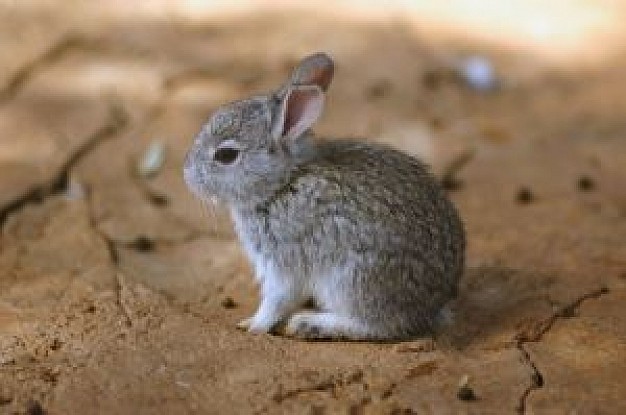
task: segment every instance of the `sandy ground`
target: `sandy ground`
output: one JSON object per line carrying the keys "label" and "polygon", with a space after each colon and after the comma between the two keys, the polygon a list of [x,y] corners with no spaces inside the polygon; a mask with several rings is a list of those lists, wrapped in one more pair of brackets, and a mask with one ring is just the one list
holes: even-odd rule
{"label": "sandy ground", "polygon": [[[232,12],[192,9],[197,2],[145,2],[1,1],[0,10],[0,413],[57,414],[223,414],[227,413],[350,414],[621,414],[626,413],[626,150],[626,31],[601,19],[623,22],[626,15],[617,2],[576,2],[543,1],[532,13],[560,17],[526,35],[515,12],[509,21],[474,10],[477,21],[451,20],[443,26],[437,6],[387,15],[271,8]],[[318,133],[322,136],[357,136],[386,142],[426,159],[450,186],[450,194],[464,218],[469,239],[467,272],[455,304],[456,321],[430,338],[397,344],[307,342],[238,332],[235,323],[253,312],[257,299],[251,273],[223,211],[204,209],[187,191],[181,179],[181,158],[202,121],[218,104],[277,86],[298,58],[317,49],[333,53],[339,65]],[[495,66],[500,88],[487,93],[471,90],[455,71],[462,59],[472,53],[487,57]],[[154,140],[165,144],[165,165],[154,178],[139,178],[132,167]],[[458,399],[459,382],[467,375],[475,400]],[[541,38],[551,26],[565,29],[552,37]],[[472,2],[458,0],[458,18]],[[460,158],[468,162],[449,171]]]}

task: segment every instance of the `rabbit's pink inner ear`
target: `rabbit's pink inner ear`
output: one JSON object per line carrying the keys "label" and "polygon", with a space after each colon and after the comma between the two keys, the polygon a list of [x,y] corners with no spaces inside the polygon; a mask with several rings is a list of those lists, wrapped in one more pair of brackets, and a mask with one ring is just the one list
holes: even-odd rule
{"label": "rabbit's pink inner ear", "polygon": [[332,70],[329,71],[325,68],[316,68],[310,72],[310,79],[306,80],[311,84],[314,84],[319,86],[322,90],[326,91],[328,88],[332,79]]}
{"label": "rabbit's pink inner ear", "polygon": [[334,72],[334,64],[331,58],[326,53],[317,53],[304,58],[296,69],[293,76],[292,83],[295,85],[315,85],[319,87],[324,91],[327,90],[332,80]]}
{"label": "rabbit's pink inner ear", "polygon": [[316,122],[322,113],[324,101],[324,95],[320,88],[315,86],[308,86],[306,87],[296,87],[291,90],[285,99],[284,106],[282,136],[291,139],[297,138],[300,136]]}

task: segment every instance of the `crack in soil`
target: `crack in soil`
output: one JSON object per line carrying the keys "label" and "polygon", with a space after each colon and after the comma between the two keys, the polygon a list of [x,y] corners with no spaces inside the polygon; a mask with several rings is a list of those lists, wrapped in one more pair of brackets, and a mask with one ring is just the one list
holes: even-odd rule
{"label": "crack in soil", "polygon": [[37,73],[60,59],[69,51],[86,44],[86,40],[75,34],[67,34],[54,44],[53,46],[30,62],[26,64],[20,69],[15,72],[4,88],[0,93],[0,104],[14,97],[27,82]]}
{"label": "crack in soil", "polygon": [[[119,308],[124,316],[126,327],[132,327],[133,323],[132,313],[128,306],[124,300],[124,291],[127,290],[126,286],[123,280],[123,277],[119,269],[116,273],[116,303]],[[115,268],[118,268],[117,263]]]}
{"label": "crack in soil", "polygon": [[545,334],[553,327],[557,320],[562,319],[570,318],[576,315],[576,312],[583,302],[590,299],[596,299],[609,293],[609,289],[604,286],[584,294],[559,309],[548,318],[540,322],[529,332],[525,331],[515,335],[516,347],[520,352],[524,361],[531,369],[531,383],[523,392],[519,400],[516,410],[518,414],[526,414],[526,401],[532,392],[544,386],[544,377],[539,369],[524,346],[527,343],[533,343],[540,342]]}
{"label": "crack in soil", "polygon": [[20,91],[34,76],[60,60],[71,51],[80,51],[101,53],[108,52],[116,52],[124,54],[130,52],[132,56],[145,55],[145,51],[135,48],[130,47],[125,48],[118,45],[113,45],[96,38],[92,38],[84,34],[71,32],[63,36],[46,51],[24,65],[13,74],[7,82],[4,88],[0,89],[0,104],[1,104],[15,97]]}
{"label": "crack in soil", "polygon": [[30,203],[41,203],[48,197],[62,193],[66,190],[70,173],[76,164],[85,156],[92,151],[101,143],[117,135],[122,129],[126,128],[128,121],[128,116],[125,110],[119,104],[111,104],[109,108],[109,117],[108,121],[80,146],[65,160],[52,177],[39,184],[34,185],[24,191],[23,195],[10,202],[4,206],[0,207],[0,229],[2,228],[7,219],[11,214],[20,210]]}
{"label": "crack in soil", "polygon": [[336,386],[336,382],[333,380],[327,380],[309,386],[292,389],[285,391],[280,391],[274,394],[272,398],[275,403],[281,403],[285,400],[298,396],[300,394],[310,392],[333,392]]}
{"label": "crack in soil", "polygon": [[94,213],[92,192],[91,189],[87,189],[86,194],[86,201],[90,227],[106,245],[109,259],[114,268],[116,281],[115,294],[115,302],[124,317],[126,326],[131,327],[133,321],[130,310],[123,299],[124,295],[123,293],[126,288],[120,267],[120,258],[118,247],[119,243],[107,235],[100,227],[97,219]]}
{"label": "crack in soil", "polygon": [[[161,96],[155,104],[147,117],[150,120],[157,118],[164,112],[169,101],[178,91],[195,82],[207,80],[219,80],[222,82],[229,82],[223,75],[232,73],[232,67],[227,63],[223,63],[200,68],[187,68],[164,78],[161,86],[162,92]],[[229,80],[236,85],[251,85],[259,79],[263,78],[265,74],[258,68],[248,71],[255,76],[243,80],[239,79],[239,83],[231,79]]]}
{"label": "crack in soil", "polygon": [[281,403],[286,400],[297,396],[304,393],[313,392],[330,392],[334,399],[337,394],[336,388],[358,383],[364,384],[362,371],[358,370],[346,377],[341,375],[337,377],[333,376],[327,379],[312,384],[312,385],[300,387],[292,389],[284,390],[281,384],[279,386],[279,390],[272,396],[272,400],[277,403]]}
{"label": "crack in soil", "polygon": [[[120,249],[133,249],[142,252],[152,251],[156,244],[164,244],[169,246],[194,240],[203,238],[211,235],[199,232],[192,233],[187,237],[179,239],[152,239],[145,237],[139,237],[136,241],[130,242],[124,242],[116,240],[108,235],[100,228],[99,223],[95,216],[92,201],[92,193],[91,189],[87,189],[86,195],[90,227],[107,246],[110,261],[115,269],[116,277],[116,304],[124,316],[126,326],[131,327],[133,323],[132,313],[124,300],[125,293],[128,289],[124,281],[124,277],[120,263]],[[205,322],[207,317],[190,309],[186,305],[178,306],[170,296],[165,295],[165,298],[169,305],[184,313],[188,314]]]}
{"label": "crack in soil", "polygon": [[441,177],[440,182],[444,189],[450,192],[460,189],[463,185],[462,181],[458,177],[460,171],[468,164],[472,161],[475,155],[475,149],[472,148],[465,151],[456,156],[445,168]]}
{"label": "crack in soil", "polygon": [[[29,203],[42,202],[46,197],[63,192],[67,187],[71,171],[83,157],[91,152],[104,141],[118,136],[121,131],[128,127],[129,117],[123,106],[114,100],[109,107],[109,121],[67,159],[52,180],[29,190],[21,197],[0,210],[0,229],[8,216]],[[122,280],[120,265],[120,249],[125,248],[147,251],[154,249],[156,244],[169,246],[189,242],[206,237],[220,237],[224,239],[223,235],[192,229],[188,236],[178,239],[138,237],[137,241],[125,242],[116,240],[105,233],[100,227],[94,212],[92,198],[92,189],[86,189],[86,196],[90,226],[106,245],[110,261],[116,270],[116,302],[125,317],[127,326],[132,326],[131,314],[123,300],[125,286]],[[0,91],[0,104],[3,99],[13,97],[19,90],[36,72],[62,58],[64,54],[73,49],[88,50],[97,50],[95,42],[77,35],[68,35],[43,55],[17,73],[4,91]],[[144,125],[158,117],[164,109],[169,98],[188,83],[197,79],[214,78],[216,73],[200,71],[186,71],[164,81],[162,96],[148,114]],[[181,310],[200,319],[205,317],[188,310]],[[144,186],[139,186],[147,193]],[[154,203],[153,199],[148,202]]]}
{"label": "crack in soil", "polygon": [[531,392],[544,386],[544,380],[542,374],[530,356],[528,352],[524,347],[524,343],[518,343],[516,346],[521,354],[525,364],[531,368],[531,381],[530,385],[525,388],[519,400],[517,405],[516,410],[518,414],[524,414],[526,411],[526,401]]}
{"label": "crack in soil", "polygon": [[91,190],[87,189],[86,195],[89,220],[90,227],[106,245],[109,259],[115,270],[116,282],[116,287],[115,291],[116,299],[116,304],[121,311],[125,318],[125,323],[128,328],[132,325],[132,320],[128,309],[122,299],[122,293],[124,286],[119,265],[119,253],[115,242],[104,233],[100,228],[94,213]]}
{"label": "crack in soil", "polygon": [[110,242],[116,247],[120,247],[140,252],[150,252],[155,250],[159,247],[164,247],[169,248],[180,244],[184,244],[205,239],[210,240],[231,241],[233,237],[226,237],[220,234],[211,232],[192,229],[189,229],[189,233],[182,237],[177,238],[153,237],[142,235],[138,235],[133,241],[123,241],[109,238]]}
{"label": "crack in soil", "polygon": [[[276,404],[280,404],[286,400],[298,397],[300,395],[315,392],[320,392],[327,393],[334,399],[340,399],[341,389],[347,386],[356,384],[361,385],[366,394],[349,406],[348,413],[356,415],[363,414],[367,406],[376,401],[380,402],[388,400],[394,393],[397,387],[397,383],[392,382],[378,392],[371,390],[369,384],[364,378],[364,373],[360,370],[356,370],[348,375],[329,376],[329,378],[313,383],[309,385],[285,390],[280,384],[278,391],[272,395],[272,399]],[[403,408],[408,413],[415,413],[409,408]]]}

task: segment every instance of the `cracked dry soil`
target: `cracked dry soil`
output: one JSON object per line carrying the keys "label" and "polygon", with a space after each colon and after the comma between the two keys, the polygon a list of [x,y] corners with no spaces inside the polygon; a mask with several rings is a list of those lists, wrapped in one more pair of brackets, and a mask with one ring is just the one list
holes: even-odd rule
{"label": "cracked dry soil", "polygon": [[[6,40],[0,58],[12,57],[0,70],[0,413],[96,414],[189,413],[512,414],[626,413],[626,195],[624,191],[626,152],[624,53],[593,69],[556,70],[541,60],[481,44],[471,46],[491,57],[502,75],[517,80],[490,94],[476,94],[452,76],[440,48],[452,54],[467,52],[467,43],[432,44],[427,31],[420,36],[395,22],[370,23],[322,15],[313,23],[303,12],[238,15],[208,21],[162,18],[132,12],[110,13],[105,4],[42,3],[33,8],[10,4],[0,6],[0,39]],[[238,332],[234,323],[253,311],[257,297],[249,270],[223,210],[202,208],[185,189],[180,172],[184,152],[204,118],[216,105],[276,86],[303,52],[328,49],[340,64],[318,135],[362,136],[387,142],[426,158],[445,182],[466,223],[469,243],[467,272],[454,307],[456,320],[431,338],[396,344],[305,342]],[[166,160],[158,176],[148,179],[137,178],[132,165],[153,140],[165,142]],[[457,399],[459,381],[467,375],[475,400]],[[17,30],[21,22],[36,23],[39,31]],[[523,204],[515,197],[522,188],[532,193]]]}

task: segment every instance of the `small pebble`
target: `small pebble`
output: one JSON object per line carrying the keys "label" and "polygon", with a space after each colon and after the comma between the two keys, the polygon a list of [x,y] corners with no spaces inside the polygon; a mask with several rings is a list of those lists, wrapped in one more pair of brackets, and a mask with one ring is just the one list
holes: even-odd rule
{"label": "small pebble", "polygon": [[471,56],[462,63],[462,68],[461,72],[466,84],[475,90],[482,91],[490,91],[496,88],[497,82],[492,63],[487,58],[480,56]]}
{"label": "small pebble", "polygon": [[137,171],[140,176],[146,178],[154,177],[159,172],[163,165],[165,158],[165,148],[163,143],[159,141],[153,141],[145,151],[139,160],[137,166]]}
{"label": "small pebble", "polygon": [[459,383],[459,387],[457,391],[457,399],[464,401],[471,401],[476,400],[476,396],[473,390],[469,385],[469,375],[464,375]]}
{"label": "small pebble", "polygon": [[84,186],[77,180],[73,178],[70,178],[67,183],[64,193],[65,198],[68,200],[79,200],[84,198],[86,193]]}
{"label": "small pebble", "polygon": [[145,236],[138,236],[136,240],[132,243],[132,245],[137,251],[142,252],[150,252],[154,250],[155,246],[155,244],[153,240]]}
{"label": "small pebble", "polygon": [[51,350],[55,351],[60,349],[61,348],[63,344],[62,341],[57,338],[54,338],[51,342],[49,346],[50,350]]}
{"label": "small pebble", "polygon": [[518,191],[516,198],[517,202],[521,204],[528,204],[534,201],[535,198],[533,194],[530,189],[526,187],[521,187]]}
{"label": "small pebble", "polygon": [[466,401],[472,401],[476,400],[476,397],[474,392],[473,389],[468,386],[460,386],[457,392],[457,397],[459,400]]}
{"label": "small pebble", "polygon": [[26,414],[29,415],[45,415],[45,411],[39,402],[35,400],[29,400],[26,405]]}
{"label": "small pebble", "polygon": [[237,305],[237,304],[233,299],[232,297],[225,297],[221,302],[222,307],[229,309],[235,308]]}
{"label": "small pebble", "polygon": [[593,179],[587,176],[581,176],[578,181],[578,189],[581,191],[585,192],[593,190],[595,187],[595,183]]}
{"label": "small pebble", "polygon": [[153,192],[149,194],[149,196],[150,202],[156,206],[160,207],[169,205],[170,201],[169,197],[168,196],[164,194],[156,193]]}

